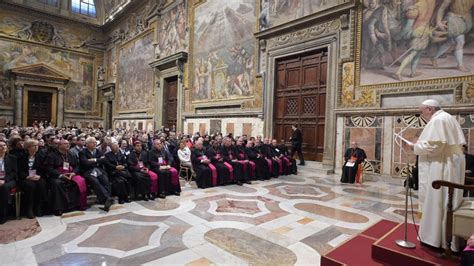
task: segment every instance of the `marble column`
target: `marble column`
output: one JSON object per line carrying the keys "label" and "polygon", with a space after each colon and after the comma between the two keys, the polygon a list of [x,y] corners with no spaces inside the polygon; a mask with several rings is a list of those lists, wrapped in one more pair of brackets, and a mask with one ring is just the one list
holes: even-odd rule
{"label": "marble column", "polygon": [[16,84],[15,89],[15,99],[14,124],[20,126],[22,126],[23,101],[23,90],[24,86],[21,84]]}
{"label": "marble column", "polygon": [[65,88],[59,88],[58,91],[58,95],[57,114],[57,123],[56,123],[58,127],[62,127],[64,122],[64,100]]}

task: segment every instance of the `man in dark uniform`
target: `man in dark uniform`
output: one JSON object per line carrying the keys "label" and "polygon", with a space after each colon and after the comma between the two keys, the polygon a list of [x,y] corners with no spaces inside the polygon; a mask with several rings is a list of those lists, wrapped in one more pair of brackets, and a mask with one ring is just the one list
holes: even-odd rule
{"label": "man in dark uniform", "polygon": [[296,152],[297,152],[299,157],[300,163],[299,165],[305,165],[305,163],[302,151],[301,150],[303,138],[302,140],[302,133],[300,129],[298,129],[296,124],[294,125],[292,125],[293,133],[291,138],[290,139],[291,143],[292,141],[292,148],[291,155],[292,159]]}

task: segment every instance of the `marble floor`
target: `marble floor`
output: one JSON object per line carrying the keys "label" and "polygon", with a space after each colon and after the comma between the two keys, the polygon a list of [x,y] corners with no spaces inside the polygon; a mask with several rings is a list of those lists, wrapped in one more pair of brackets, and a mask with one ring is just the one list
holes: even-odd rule
{"label": "marble floor", "polygon": [[[0,245],[1,265],[45,264],[106,265],[112,264],[135,265],[139,264],[164,265],[319,265],[320,256],[381,219],[402,221],[404,202],[404,187],[382,182],[366,182],[359,186],[340,184],[338,176],[315,177],[310,168],[300,168],[299,174],[266,181],[257,181],[240,187],[235,185],[205,189],[197,189],[194,183],[183,183],[183,191],[180,197],[173,196],[148,202],[139,201],[121,205],[114,205],[110,213],[105,213],[95,206],[84,212],[74,212],[58,217],[42,217],[32,222],[38,225],[31,237],[18,241]],[[0,227],[6,227],[22,221],[10,221]]]}

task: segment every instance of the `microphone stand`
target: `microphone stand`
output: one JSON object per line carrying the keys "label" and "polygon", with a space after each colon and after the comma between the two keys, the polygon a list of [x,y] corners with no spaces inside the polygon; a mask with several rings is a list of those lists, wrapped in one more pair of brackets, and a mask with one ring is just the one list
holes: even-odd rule
{"label": "microphone stand", "polygon": [[[408,172],[407,176],[405,180],[405,207],[404,228],[404,239],[400,239],[395,241],[396,244],[401,247],[409,249],[413,249],[416,248],[416,245],[408,240],[408,198],[410,195],[410,186],[412,175],[410,171],[408,171]],[[397,136],[398,137],[405,142],[410,143],[399,134],[395,133],[395,142],[398,144],[396,140]],[[399,144],[402,149],[403,150],[404,150],[402,145],[403,143],[404,142],[400,142]],[[407,163],[407,169],[409,170],[410,169],[409,163]],[[403,130],[404,132],[408,127]]]}

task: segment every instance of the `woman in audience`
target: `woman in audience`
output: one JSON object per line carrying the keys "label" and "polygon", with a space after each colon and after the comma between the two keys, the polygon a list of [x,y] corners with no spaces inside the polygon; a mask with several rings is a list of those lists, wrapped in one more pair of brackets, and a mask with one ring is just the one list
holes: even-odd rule
{"label": "woman in audience", "polygon": [[181,140],[179,144],[179,150],[177,151],[178,157],[182,166],[188,167],[190,168],[193,175],[194,175],[194,172],[191,161],[191,152],[187,145],[187,141],[185,140]]}
{"label": "woman in audience", "polygon": [[25,214],[27,218],[32,219],[36,216],[40,217],[43,215],[43,211],[47,205],[47,198],[48,194],[46,181],[43,174],[40,170],[40,162],[37,158],[38,146],[38,142],[35,140],[30,140],[25,144],[26,156],[18,158],[18,164],[19,186],[24,192],[24,200],[21,202],[25,209]]}
{"label": "woman in audience", "polygon": [[7,217],[7,213],[8,201],[10,194],[10,190],[16,186],[17,170],[16,158],[14,156],[7,153],[7,145],[4,140],[0,140],[0,224],[6,223]]}

